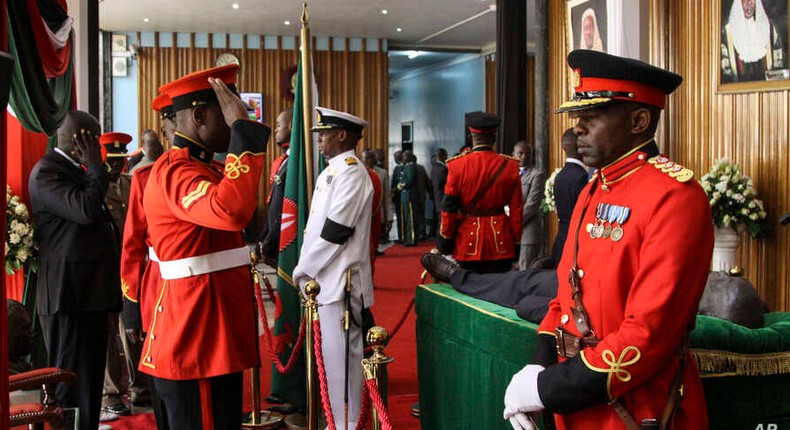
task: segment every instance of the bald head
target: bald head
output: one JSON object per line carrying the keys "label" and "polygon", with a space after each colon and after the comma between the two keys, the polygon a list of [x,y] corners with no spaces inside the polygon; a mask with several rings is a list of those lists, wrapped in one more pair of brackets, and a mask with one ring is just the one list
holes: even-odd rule
{"label": "bald head", "polygon": [[75,148],[73,136],[83,129],[91,132],[94,136],[98,137],[101,133],[101,128],[97,119],[92,115],[86,112],[77,110],[69,110],[66,114],[64,119],[57,131],[57,147],[67,153],[71,152]]}

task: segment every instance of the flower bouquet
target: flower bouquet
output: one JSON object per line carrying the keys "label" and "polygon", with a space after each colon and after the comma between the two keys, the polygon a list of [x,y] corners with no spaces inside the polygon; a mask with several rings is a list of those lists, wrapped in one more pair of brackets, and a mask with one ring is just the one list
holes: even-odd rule
{"label": "flower bouquet", "polygon": [[18,270],[26,265],[33,271],[37,270],[37,263],[36,256],[37,246],[33,239],[34,229],[33,224],[28,210],[24,203],[21,202],[18,196],[12,195],[10,186],[7,186],[6,205],[6,229],[4,253],[5,257],[5,270],[7,274],[12,275]]}
{"label": "flower bouquet", "polygon": [[739,231],[746,230],[753,238],[762,237],[765,233],[765,221],[766,215],[762,201],[758,199],[750,177],[741,174],[739,168],[726,157],[717,161],[708,173],[703,176],[699,182],[708,196],[713,218],[714,226],[721,228],[732,228]]}
{"label": "flower bouquet", "polygon": [[540,207],[542,211],[547,213],[549,212],[556,211],[556,203],[554,193],[554,185],[556,176],[560,172],[561,168],[556,168],[549,177],[545,183],[544,188],[544,197],[541,203]]}

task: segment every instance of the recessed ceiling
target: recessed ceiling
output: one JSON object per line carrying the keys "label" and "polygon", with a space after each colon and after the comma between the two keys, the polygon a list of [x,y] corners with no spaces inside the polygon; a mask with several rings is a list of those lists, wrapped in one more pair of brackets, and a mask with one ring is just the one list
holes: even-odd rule
{"label": "recessed ceiling", "polygon": [[[312,36],[360,37],[388,39],[389,44],[481,49],[495,44],[496,13],[489,10],[496,0],[315,0],[308,3]],[[268,35],[299,35],[302,0],[100,0],[100,26],[103,30],[121,32],[142,31],[236,33]],[[420,41],[443,30],[447,31],[426,40]],[[452,29],[445,30],[466,20],[470,20]],[[529,8],[535,0],[529,0]]]}

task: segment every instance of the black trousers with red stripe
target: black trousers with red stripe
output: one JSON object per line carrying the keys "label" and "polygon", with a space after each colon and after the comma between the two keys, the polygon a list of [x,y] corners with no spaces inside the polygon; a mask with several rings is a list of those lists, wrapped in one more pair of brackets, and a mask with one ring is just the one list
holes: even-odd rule
{"label": "black trousers with red stripe", "polygon": [[159,409],[165,417],[157,417],[157,421],[167,421],[169,429],[211,430],[240,429],[242,421],[243,381],[243,371],[231,374],[204,379],[188,380],[173,380],[151,377],[152,383],[161,406]]}

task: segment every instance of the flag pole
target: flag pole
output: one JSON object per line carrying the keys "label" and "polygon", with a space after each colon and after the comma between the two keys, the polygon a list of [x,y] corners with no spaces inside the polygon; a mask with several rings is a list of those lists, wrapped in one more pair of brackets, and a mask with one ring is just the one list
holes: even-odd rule
{"label": "flag pole", "polygon": [[307,9],[307,3],[303,3],[301,21],[302,25],[301,32],[301,47],[300,51],[302,67],[301,69],[302,77],[302,104],[304,131],[305,153],[305,161],[307,173],[306,178],[307,204],[308,212],[312,197],[314,176],[313,175],[313,158],[312,120],[313,116],[312,107],[312,68],[310,50],[311,44],[309,26],[309,17]]}

